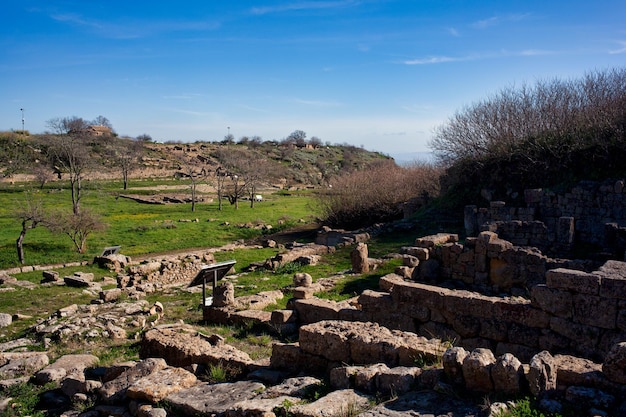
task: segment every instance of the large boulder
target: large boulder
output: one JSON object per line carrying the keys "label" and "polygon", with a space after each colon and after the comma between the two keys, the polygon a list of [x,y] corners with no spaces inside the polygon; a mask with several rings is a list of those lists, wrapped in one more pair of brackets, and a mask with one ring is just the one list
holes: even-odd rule
{"label": "large boulder", "polygon": [[197,384],[197,379],[194,374],[182,368],[169,367],[164,369],[157,371],[138,380],[128,387],[126,395],[130,398],[138,400],[142,400],[156,403],[162,400],[169,395],[184,389],[189,388]]}
{"label": "large boulder", "polygon": [[169,365],[182,367],[194,364],[215,365],[221,364],[236,370],[242,371],[246,370],[254,362],[246,353],[226,344],[213,345],[209,340],[190,327],[184,326],[165,326],[152,329],[145,333],[140,345],[140,354],[141,358],[155,357],[164,358]]}
{"label": "large boulder", "polygon": [[62,380],[66,375],[75,374],[80,374],[84,373],[85,369],[96,365],[99,361],[98,357],[88,354],[77,354],[73,355],[65,355],[36,373],[34,377],[35,382],[42,385],[51,382],[57,382]]}

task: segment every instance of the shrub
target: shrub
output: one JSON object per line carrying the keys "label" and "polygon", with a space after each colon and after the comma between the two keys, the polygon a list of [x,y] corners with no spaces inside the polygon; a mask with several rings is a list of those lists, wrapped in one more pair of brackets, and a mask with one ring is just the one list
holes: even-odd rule
{"label": "shrub", "polygon": [[412,199],[419,198],[426,200],[431,197],[438,195],[439,189],[438,185],[440,172],[438,168],[431,164],[425,163],[417,163],[409,167],[400,167],[392,161],[380,160],[371,164],[365,169],[337,177],[332,182],[329,188],[318,193],[317,197],[323,212],[322,216],[326,224],[339,227],[355,228],[383,221],[387,221],[401,218],[403,214],[403,204]]}

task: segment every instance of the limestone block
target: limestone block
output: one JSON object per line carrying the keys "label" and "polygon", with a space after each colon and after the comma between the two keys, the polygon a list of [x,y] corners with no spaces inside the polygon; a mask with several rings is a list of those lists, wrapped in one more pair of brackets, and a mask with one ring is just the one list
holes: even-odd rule
{"label": "limestone block", "polygon": [[370,406],[371,397],[357,392],[351,389],[334,391],[327,395],[311,403],[303,405],[297,405],[290,407],[289,412],[298,417],[319,417],[328,416],[355,415],[360,411],[367,410]]}
{"label": "limestone block", "polygon": [[313,284],[313,280],[310,274],[306,273],[296,273],[293,277],[293,285],[296,287],[309,287]]}
{"label": "limestone block", "polygon": [[29,376],[43,368],[49,364],[49,358],[45,352],[4,352],[0,354],[0,380],[17,378],[25,376]]}
{"label": "limestone block", "polygon": [[456,346],[446,350],[442,357],[443,368],[446,376],[451,382],[458,384],[463,384],[463,362],[469,354],[463,347]]}
{"label": "limestone block", "polygon": [[567,291],[549,288],[544,284],[540,284],[532,287],[530,293],[533,305],[553,315],[564,318],[571,318],[573,306],[573,302],[571,293]]}
{"label": "limestone block", "polygon": [[234,286],[232,282],[227,282],[220,285],[216,286],[213,295],[213,306],[218,307],[223,307],[233,305],[235,301],[235,297]]}
{"label": "limestone block", "polygon": [[402,252],[408,255],[416,257],[419,261],[424,261],[429,259],[429,255],[430,253],[428,249],[427,248],[417,247],[403,247],[403,251]]}
{"label": "limestone block", "polygon": [[117,301],[120,297],[123,291],[119,288],[112,288],[114,289],[105,290],[100,292],[100,299],[104,301],[105,302],[109,302],[109,303]]}
{"label": "limestone block", "polygon": [[297,313],[293,310],[273,310],[271,313],[271,317],[270,321],[274,324],[282,324],[293,323],[297,321]]}
{"label": "limestone block", "polygon": [[4,313],[0,313],[0,328],[2,327],[6,327],[12,324],[13,319],[11,314]]}
{"label": "limestone block", "polygon": [[481,392],[491,392],[493,389],[493,382],[491,378],[491,369],[496,360],[496,359],[490,349],[479,348],[473,350],[463,361],[463,374],[467,390]]}
{"label": "limestone block", "polygon": [[368,248],[366,244],[361,242],[357,244],[355,248],[350,253],[352,268],[353,272],[358,274],[363,273],[368,273],[370,269],[369,267],[368,252]]}
{"label": "limestone block", "polygon": [[375,393],[377,389],[377,379],[380,374],[387,371],[391,368],[384,364],[375,364],[368,366],[364,367],[357,371],[354,376],[354,380],[355,388],[360,391],[370,393]]}
{"label": "limestone block", "polygon": [[68,374],[83,373],[86,368],[94,366],[98,363],[99,360],[96,356],[88,354],[78,354],[74,355],[65,355],[36,373],[34,378],[35,382],[42,385],[51,382],[59,381]]}
{"label": "limestone block", "polygon": [[385,394],[389,394],[391,393],[399,395],[406,393],[415,388],[418,379],[422,372],[422,369],[418,367],[412,367],[401,366],[384,370],[386,369],[381,369],[377,377],[377,391]]}
{"label": "limestone block", "polygon": [[581,271],[562,268],[557,268],[546,272],[546,283],[549,288],[565,290],[584,294],[597,295],[599,294],[600,286],[600,276],[597,274],[588,273]]}
{"label": "limestone block", "polygon": [[183,415],[221,415],[227,411],[235,408],[240,402],[252,399],[265,389],[264,385],[258,382],[246,381],[238,381],[240,382],[213,384],[201,384],[185,389],[180,390],[166,397],[166,401],[175,409],[182,411]]}
{"label": "limestone block", "polygon": [[138,400],[143,400],[155,403],[162,400],[169,395],[186,388],[194,386],[197,382],[196,376],[192,373],[182,368],[165,368],[139,379],[129,386],[126,393],[127,397]]}
{"label": "limestone block", "polygon": [[617,307],[617,299],[608,299],[596,296],[588,295],[578,294],[573,297],[573,318],[575,322],[587,325],[608,329],[613,329],[616,327]]}
{"label": "limestone block", "polygon": [[127,388],[132,384],[142,378],[150,374],[166,368],[167,364],[165,360],[161,358],[148,358],[136,364],[134,367],[130,368],[123,372],[116,378],[105,383],[98,391],[100,398],[107,402],[111,403],[124,400]]}
{"label": "limestone block", "polygon": [[295,287],[292,292],[293,298],[298,299],[302,299],[304,300],[314,298],[317,288],[302,286],[300,287]]}
{"label": "limestone block", "polygon": [[312,390],[319,387],[323,384],[322,380],[311,376],[303,376],[299,377],[296,377],[284,379],[282,382],[276,385],[269,387],[258,396],[261,398],[271,398],[279,396],[303,397]]}
{"label": "limestone block", "polygon": [[364,367],[361,366],[339,366],[341,367],[336,367],[330,370],[329,379],[330,386],[334,389],[343,389],[354,388],[353,382],[356,374]]}
{"label": "limestone block", "polygon": [[497,359],[491,370],[491,374],[493,381],[495,390],[501,392],[511,395],[515,395],[521,392],[524,375],[522,363],[513,355],[508,352]]}
{"label": "limestone block", "polygon": [[418,266],[419,264],[419,260],[417,257],[410,255],[403,255],[402,258],[403,265],[410,268],[414,268]]}
{"label": "limestone block", "polygon": [[538,397],[547,392],[555,390],[557,386],[557,364],[553,356],[547,351],[542,351],[533,357],[530,362],[530,367],[527,375],[527,379],[531,393],[535,396]]}
{"label": "limestone block", "polygon": [[619,384],[626,384],[626,342],[622,342],[614,345],[607,354],[602,366],[602,370],[608,379]]}

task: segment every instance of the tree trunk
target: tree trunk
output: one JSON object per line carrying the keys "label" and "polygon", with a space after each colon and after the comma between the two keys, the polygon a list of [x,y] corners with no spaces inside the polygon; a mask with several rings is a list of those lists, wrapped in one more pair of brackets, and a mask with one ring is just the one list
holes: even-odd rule
{"label": "tree trunk", "polygon": [[17,240],[16,239],[16,243],[18,258],[20,263],[23,264],[25,263],[25,260],[23,248],[23,241],[27,230],[24,223],[23,224],[22,230],[21,232]]}

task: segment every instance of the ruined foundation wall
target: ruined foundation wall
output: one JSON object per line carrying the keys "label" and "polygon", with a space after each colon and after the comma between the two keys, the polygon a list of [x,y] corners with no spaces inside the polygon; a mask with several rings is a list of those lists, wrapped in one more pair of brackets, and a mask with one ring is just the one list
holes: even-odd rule
{"label": "ruined foundation wall", "polygon": [[[569,192],[560,194],[547,190],[539,189],[524,190],[525,207],[508,207],[503,201],[491,201],[489,208],[480,208],[468,205],[465,209],[465,228],[468,236],[475,236],[480,230],[488,230],[498,233],[501,237],[519,245],[534,246],[553,256],[568,256],[574,244],[582,242],[604,247],[620,259],[623,259],[626,236],[626,188],[624,179],[601,183],[589,181],[581,182]],[[607,224],[612,225],[607,230]]]}
{"label": "ruined foundation wall", "polygon": [[539,351],[548,350],[553,353],[571,354],[601,361],[613,345],[626,339],[626,279],[610,271],[624,267],[609,263],[595,274],[561,268],[547,272],[545,284],[537,285],[531,290],[532,300],[516,297],[492,297],[469,291],[448,289],[403,280],[400,276],[393,274],[381,278],[380,286],[386,292],[366,291],[358,298],[362,307],[359,320],[376,322],[391,328],[414,332],[426,337],[435,337],[452,341],[468,349],[479,347],[489,348],[498,354],[511,353],[523,360],[527,360]]}

